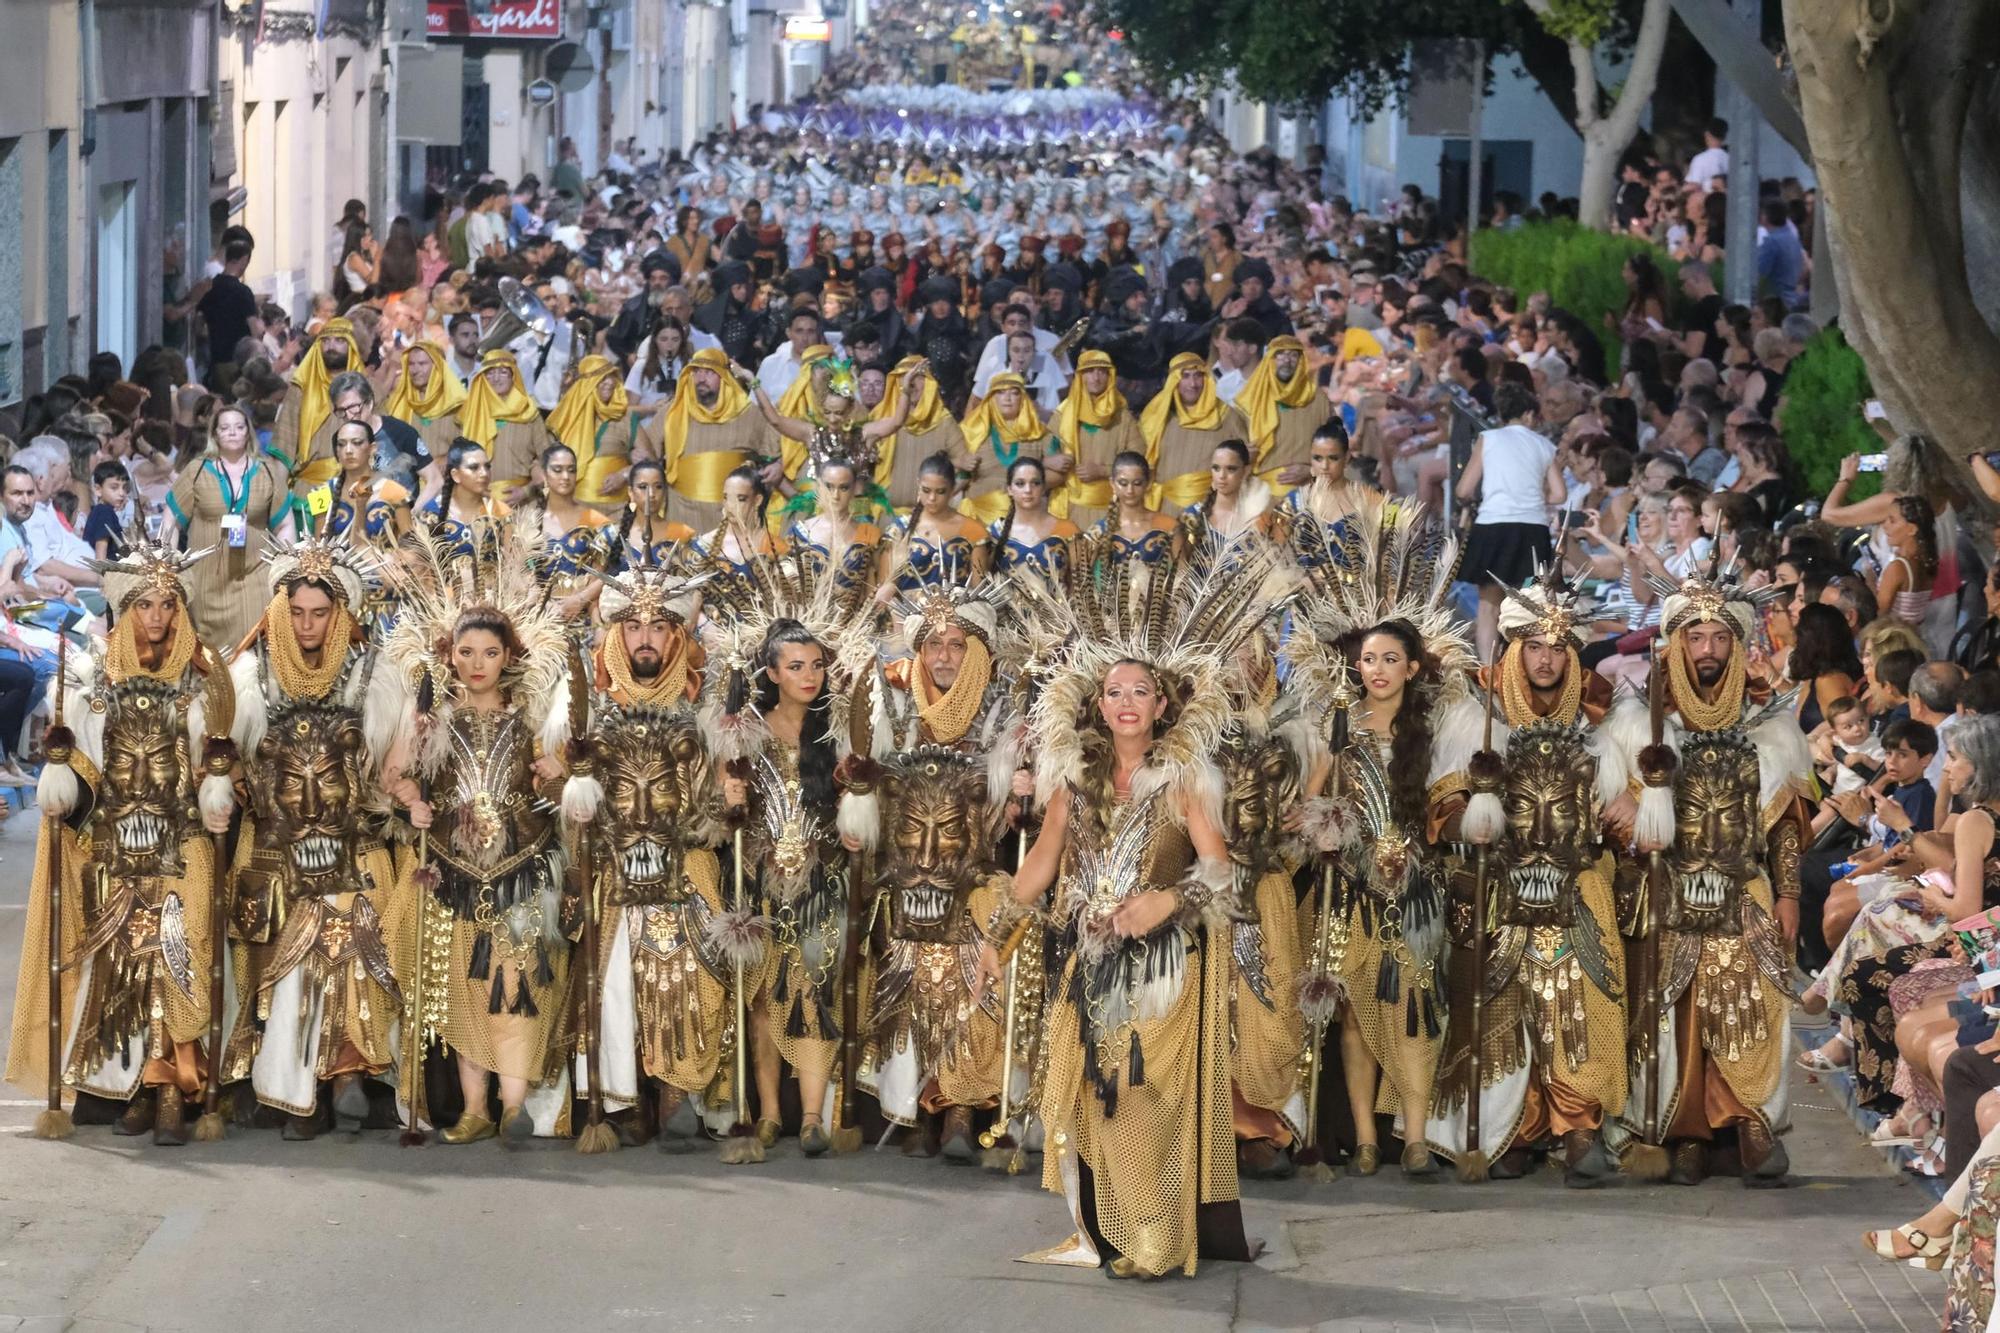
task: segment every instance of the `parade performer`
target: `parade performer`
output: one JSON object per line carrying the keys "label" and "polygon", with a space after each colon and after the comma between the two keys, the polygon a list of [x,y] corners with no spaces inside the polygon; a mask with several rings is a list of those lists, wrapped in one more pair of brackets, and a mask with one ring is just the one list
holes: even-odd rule
{"label": "parade performer", "polygon": [[839,453],[815,458],[813,489],[803,492],[786,508],[797,515],[787,523],[784,535],[791,549],[804,561],[836,567],[842,579],[873,589],[881,534],[876,524],[854,518],[858,481],[867,471]]}
{"label": "parade performer", "polygon": [[1097,566],[1060,600],[1031,579],[1018,584],[1039,637],[1052,645],[1029,720],[1044,822],[1012,886],[987,924],[981,983],[998,978],[1002,959],[1046,896],[1051,984],[1041,1116],[1046,1131],[1043,1185],[1067,1198],[1077,1231],[1068,1241],[1032,1257],[1041,1262],[1103,1264],[1115,1278],[1194,1273],[1199,1257],[1248,1259],[1240,1218],[1230,1096],[1230,931],[1244,913],[1242,876],[1223,842],[1220,775],[1213,761],[1232,714],[1224,677],[1238,649],[1275,608],[1274,551],[1266,546],[1227,552],[1200,577],[1170,563],[1141,583],[1134,567]]}
{"label": "parade performer", "polygon": [[61,1082],[76,1090],[80,1122],[114,1121],[115,1132],[173,1146],[188,1142],[187,1104],[202,1096],[218,1032],[215,911],[220,892],[212,835],[228,831],[234,804],[229,775],[236,757],[227,731],[233,700],[227,675],[210,648],[199,641],[188,614],[184,577],[209,551],[183,553],[153,544],[139,532],[123,559],[93,562],[114,621],[102,648],[69,654],[66,673],[53,684],[69,727],[52,732],[37,797],[45,818],[32,884],[9,1049],[7,1080],[39,1092],[48,1079],[49,937],[52,868],[60,865],[61,938],[69,942],[59,994],[64,1026]]}
{"label": "parade performer", "polygon": [[278,414],[269,447],[293,472],[293,483],[307,490],[328,480],[334,473],[330,450],[333,411],[330,387],[333,377],[343,371],[363,369],[364,360],[350,320],[335,316],[322,325],[292,371]]}
{"label": "parade performer", "polygon": [[672,400],[641,428],[635,455],[658,458],[665,467],[675,516],[696,532],[708,532],[722,521],[723,483],[731,472],[747,464],[765,465],[770,447],[769,430],[722,351],[707,349],[697,351],[682,370]]}
{"label": "parade performer", "polygon": [[1080,536],[1076,523],[1054,515],[1049,508],[1050,491],[1048,478],[1041,459],[1022,457],[1007,468],[1006,493],[1009,503],[1004,516],[988,525],[988,541],[991,548],[987,564],[996,574],[1023,568],[1060,585],[1068,573],[1070,546]]}
{"label": "parade performer", "polygon": [[894,591],[911,592],[940,581],[965,585],[986,571],[989,554],[986,531],[977,520],[954,510],[950,501],[957,483],[957,471],[950,455],[941,453],[925,458],[919,468],[916,503],[909,515],[895,526],[888,548],[884,551],[881,578],[885,597]]}
{"label": "parade performer", "polygon": [[[390,567],[404,607],[385,647],[387,664],[415,694],[415,725],[401,734],[384,767],[384,788],[407,812],[428,856],[406,857],[398,892],[425,895],[417,911],[426,939],[425,1006],[424,1024],[436,1028],[455,1057],[465,1110],[443,1140],[458,1145],[498,1136],[510,1147],[532,1135],[560,1133],[567,1119],[569,1085],[555,1031],[563,1008],[569,949],[562,901],[566,860],[551,803],[560,790],[569,724],[565,702],[566,638],[531,569],[532,554],[512,525],[500,525],[487,558],[467,558],[434,536],[418,545],[415,559]],[[500,1117],[490,1118],[489,1078],[498,1075]],[[406,1043],[401,1079],[422,1078]],[[427,965],[434,953],[445,957],[436,974]]]}
{"label": "parade performer", "polygon": [[579,759],[564,789],[564,813],[593,839],[596,900],[603,908],[597,1073],[620,1143],[637,1147],[657,1133],[663,1150],[686,1153],[696,1146],[691,1127],[676,1123],[678,1110],[692,1098],[702,1110],[722,1069],[732,1018],[731,988],[738,962],[749,976],[762,975],[765,932],[753,917],[732,913],[714,846],[722,840],[720,791],[707,738],[716,725],[696,708],[703,690],[705,654],[689,627],[699,583],[650,566],[603,578],[604,638],[594,654],[589,726],[571,747]]}
{"label": "parade performer", "polygon": [[578,463],[577,500],[584,504],[614,510],[625,502],[626,473],[639,439],[640,418],[631,412],[619,365],[607,357],[590,355],[578,362],[560,400],[548,417],[548,433],[573,451]]}
{"label": "parade performer", "polygon": [[1182,352],[1169,363],[1166,385],[1152,398],[1141,415],[1140,429],[1156,479],[1149,502],[1170,515],[1201,502],[1210,490],[1210,465],[1216,446],[1225,439],[1249,440],[1251,431],[1241,412],[1220,398],[1207,363],[1196,353]]}
{"label": "parade performer", "polygon": [[590,611],[601,593],[594,575],[610,567],[617,557],[615,520],[578,500],[579,471],[576,452],[566,444],[556,443],[543,450],[539,460],[542,482],[528,491],[528,506],[516,519],[530,525],[530,540],[539,539],[542,555],[537,570],[560,617],[571,626],[572,632],[587,636],[591,628]]}
{"label": "parade performer", "polygon": [[1112,473],[1114,461],[1125,452],[1143,452],[1145,445],[1135,416],[1117,386],[1112,358],[1100,349],[1082,351],[1067,394],[1051,425],[1060,450],[1075,462],[1068,484],[1052,498],[1051,509],[1085,529],[1105,517],[1113,504]]}
{"label": "parade performer", "polygon": [[[847,737],[847,706],[854,677],[876,652],[859,590],[802,565],[758,551],[762,528],[747,534],[738,526],[731,539],[747,556],[736,576],[709,589],[707,604],[716,623],[718,656],[731,667],[723,721],[725,806],[748,812],[743,854],[762,909],[772,920],[773,951],[751,1009],[750,1028],[758,1109],[755,1137],[768,1148],[778,1137],[781,1058],[797,1075],[802,1113],[799,1143],[806,1156],[820,1156],[835,1145],[833,1082],[844,1038],[843,988],[854,976],[844,966],[851,933],[860,929],[850,895],[850,868],[836,828],[838,793],[835,771]],[[854,1126],[835,1127],[851,1139]]]}
{"label": "parade performer", "polygon": [[897,362],[887,379],[884,397],[872,416],[876,421],[902,414],[902,424],[895,436],[883,445],[876,464],[876,479],[898,513],[907,513],[917,503],[918,469],[925,459],[940,451],[948,452],[963,439],[957,422],[944,406],[927,362],[921,356],[909,355]]}
{"label": "parade performer", "polygon": [[[1610,735],[1600,727],[1612,704],[1612,687],[1578,661],[1577,592],[1551,571],[1539,571],[1533,583],[1507,593],[1498,619],[1506,651],[1482,676],[1488,706],[1465,702],[1440,726],[1437,767],[1449,772],[1432,790],[1460,789],[1469,799],[1461,824],[1463,838],[1491,859],[1485,878],[1459,876],[1459,887],[1488,888],[1483,940],[1476,940],[1469,894],[1454,906],[1449,1036],[1427,1138],[1472,1177],[1489,1161],[1492,1179],[1518,1178],[1529,1169],[1533,1152],[1553,1143],[1572,1189],[1602,1186],[1615,1170],[1601,1132],[1624,1108],[1627,1089],[1623,955],[1618,943],[1612,846],[1628,839],[1637,802],[1626,790],[1624,756],[1603,754]],[[1478,1143],[1472,1143],[1468,1101],[1475,1071],[1479,1080]],[[1476,1007],[1471,996],[1475,977],[1482,990]]]}
{"label": "parade performer", "polygon": [[1177,546],[1186,546],[1177,521],[1149,505],[1152,471],[1144,453],[1128,452],[1115,456],[1111,468],[1112,508],[1092,531],[1109,537],[1109,554],[1117,560],[1134,559],[1149,567],[1172,557]]}
{"label": "parade performer", "polygon": [[1735,1130],[1743,1184],[1754,1187],[1782,1185],[1789,1157],[1777,1134],[1785,1123],[1792,946],[1797,934],[1800,859],[1810,761],[1790,694],[1774,698],[1746,672],[1746,648],[1760,608],[1782,590],[1745,588],[1727,571],[1654,584],[1664,601],[1652,703],[1628,698],[1608,721],[1619,752],[1634,757],[1629,777],[1640,784],[1635,846],[1648,860],[1640,883],[1632,885],[1627,948],[1645,955],[1632,963],[1632,1083],[1624,1123],[1640,1140],[1626,1153],[1625,1170],[1643,1176],[1661,1173],[1656,1144],[1666,1147],[1665,1176],[1672,1184],[1699,1184],[1717,1131]]}
{"label": "parade performer", "polygon": [[[1312,474],[1307,484],[1291,489],[1278,507],[1278,520],[1288,526],[1303,521],[1316,521],[1332,531],[1324,549],[1339,551],[1345,531],[1340,527],[1344,521],[1351,525],[1376,509],[1384,501],[1380,491],[1347,475],[1350,448],[1347,432],[1338,415],[1331,416],[1314,431],[1310,444],[1309,465]],[[1322,549],[1317,544],[1311,551],[1298,549],[1294,552],[1303,559]]]}
{"label": "parade performer", "polygon": [[383,408],[384,414],[404,421],[416,430],[433,457],[443,453],[461,432],[458,415],[468,393],[450,364],[446,348],[434,342],[418,341],[403,350],[397,381]]}
{"label": "parade performer", "polygon": [[483,354],[458,415],[460,436],[484,449],[492,461],[497,494],[504,502],[515,490],[527,484],[534,461],[549,441],[549,431],[544,427],[541,409],[523,386],[523,378],[514,354],[500,348]]}
{"label": "parade performer", "polygon": [[1248,420],[1250,430],[1247,438],[1255,450],[1255,474],[1281,499],[1311,478],[1309,452],[1316,430],[1335,414],[1331,400],[1320,389],[1316,376],[1305,368],[1306,352],[1303,342],[1287,333],[1270,340],[1260,361],[1236,396],[1235,405]]}
{"label": "parade performer", "polygon": [[[854,781],[842,799],[839,826],[850,850],[882,856],[869,892],[887,897],[885,942],[875,974],[870,1039],[860,1085],[876,1095],[888,1120],[917,1129],[905,1141],[905,1155],[971,1160],[975,1153],[971,1113],[998,1099],[1004,1060],[1002,997],[990,992],[976,1005],[970,993],[985,924],[994,906],[995,840],[1004,832],[1010,802],[1032,795],[1032,778],[1023,767],[1023,734],[1004,661],[1014,656],[1001,637],[999,599],[1006,585],[983,580],[969,588],[939,582],[895,605],[909,653],[863,675],[850,713],[854,753],[872,756],[873,782]],[[1010,1101],[1017,1104],[1027,1089],[1028,1054],[1017,1048]]]}
{"label": "parade performer", "polygon": [[636,459],[628,475],[628,502],[609,541],[613,553],[612,570],[619,571],[644,565],[669,566],[695,535],[692,529],[669,516],[669,497],[665,469],[656,459]]}
{"label": "parade performer", "polygon": [[1050,447],[1056,442],[1028,394],[1025,381],[1019,374],[1004,372],[993,377],[988,396],[961,423],[962,440],[952,456],[965,487],[960,509],[983,525],[1003,518],[1008,502],[1006,483],[1017,458],[1047,459],[1050,469],[1068,476],[1068,459]]}
{"label": "parade performer", "polygon": [[1217,541],[1225,541],[1250,527],[1269,534],[1274,527],[1271,487],[1252,473],[1251,448],[1240,439],[1221,440],[1211,454],[1209,469],[1210,489],[1201,501],[1182,510],[1179,519],[1191,545],[1198,546]]}
{"label": "parade performer", "polygon": [[1227,678],[1234,714],[1217,753],[1224,791],[1222,830],[1232,860],[1240,867],[1246,895],[1245,919],[1232,922],[1230,957],[1234,980],[1232,1073],[1239,1174],[1247,1178],[1284,1179],[1294,1173],[1290,1147],[1306,1122],[1300,1075],[1306,1028],[1298,997],[1302,970],[1300,921],[1292,879],[1303,857],[1285,822],[1301,799],[1305,779],[1325,756],[1322,701],[1309,674],[1301,673],[1281,687],[1276,669],[1275,642],[1261,632],[1247,640]]}
{"label": "parade performer", "polygon": [[[1349,1170],[1366,1176],[1380,1168],[1377,1110],[1399,1117],[1405,1175],[1429,1175],[1437,1168],[1423,1137],[1445,1025],[1446,869],[1437,838],[1464,803],[1456,793],[1433,800],[1430,785],[1437,772],[1433,741],[1442,715],[1464,694],[1473,657],[1458,628],[1448,591],[1455,568],[1456,545],[1418,509],[1391,503],[1354,528],[1341,550],[1327,549],[1324,527],[1300,524],[1290,535],[1308,577],[1283,648],[1295,671],[1358,676],[1355,733],[1339,754],[1348,789],[1330,794],[1333,815],[1353,808],[1339,839],[1348,901],[1336,903],[1313,993],[1338,997],[1342,1060],[1358,1144]],[[1309,795],[1323,793],[1326,770],[1308,779]]]}
{"label": "parade performer", "polygon": [[284,1139],[310,1141],[321,1129],[319,1085],[331,1080],[333,1122],[341,1129],[358,1129],[369,1108],[362,1082],[394,1067],[391,1042],[403,1005],[391,948],[412,928],[407,899],[399,899],[391,855],[365,809],[402,718],[404,698],[391,670],[382,667],[359,618],[374,563],[373,554],[337,538],[312,538],[275,550],[267,562],[272,599],[253,639],[236,657],[229,670],[236,695],[234,737],[242,756],[249,818],[239,835],[232,896],[231,935],[244,969],[245,1010],[229,1049],[227,1077],[249,1077],[258,1102],[285,1113]]}
{"label": "parade performer", "polygon": [[374,435],[365,422],[342,422],[333,433],[333,453],[340,470],[331,483],[330,503],[320,531],[327,537],[345,537],[351,544],[387,550],[395,546],[410,531],[412,498],[407,488],[376,470]]}
{"label": "parade performer", "polygon": [[439,492],[420,508],[417,515],[425,532],[450,558],[490,565],[496,557],[495,545],[502,530],[511,527],[509,507],[493,494],[491,460],[486,450],[462,436],[446,454],[444,483]]}
{"label": "parade performer", "polygon": [[827,458],[845,458],[858,470],[853,497],[865,513],[889,508],[887,496],[876,482],[883,450],[893,447],[893,439],[906,420],[912,396],[901,393],[894,398],[899,413],[858,418],[854,363],[823,346],[807,350],[795,381],[779,403],[774,403],[753,376],[739,376],[739,382],[751,393],[768,425],[786,442],[782,447],[786,478],[800,484],[802,472],[809,467],[814,478]]}

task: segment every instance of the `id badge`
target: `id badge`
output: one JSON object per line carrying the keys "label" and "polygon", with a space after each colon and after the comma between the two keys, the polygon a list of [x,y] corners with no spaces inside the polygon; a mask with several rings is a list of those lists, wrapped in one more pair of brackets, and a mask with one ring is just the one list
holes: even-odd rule
{"label": "id badge", "polygon": [[220,532],[226,547],[241,549],[247,546],[247,517],[241,514],[224,514],[220,521]]}

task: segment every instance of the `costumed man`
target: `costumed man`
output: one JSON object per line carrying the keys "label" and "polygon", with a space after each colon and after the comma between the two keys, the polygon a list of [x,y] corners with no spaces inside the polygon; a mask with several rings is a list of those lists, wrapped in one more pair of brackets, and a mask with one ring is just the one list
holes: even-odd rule
{"label": "costumed man", "polygon": [[234,1033],[224,1071],[231,1080],[248,1076],[259,1103],[285,1113],[284,1139],[308,1141],[321,1131],[320,1084],[331,1081],[334,1125],[358,1130],[370,1107],[363,1083],[392,1069],[402,996],[391,954],[409,927],[409,900],[398,897],[392,855],[365,809],[402,718],[403,695],[391,671],[382,668],[359,619],[373,559],[341,538],[312,538],[273,551],[267,566],[272,602],[230,669],[236,699],[233,735],[243,759],[249,821],[238,836],[230,928],[245,1016]]}
{"label": "costumed man", "polygon": [[[1613,704],[1611,684],[1580,664],[1576,590],[1544,570],[1525,588],[1508,592],[1499,617],[1505,652],[1480,675],[1488,707],[1466,700],[1440,726],[1437,766],[1449,774],[1438,786],[1468,797],[1460,822],[1463,841],[1488,850],[1486,939],[1475,950],[1471,902],[1478,874],[1460,871],[1451,917],[1449,1028],[1427,1135],[1432,1147],[1474,1175],[1487,1162],[1493,1179],[1519,1178],[1544,1148],[1560,1153],[1568,1187],[1595,1188],[1615,1172],[1602,1131],[1624,1109],[1627,1091],[1624,959],[1618,943],[1612,847],[1628,841],[1637,804],[1626,788],[1623,756],[1604,757],[1610,734],[1600,726]],[[1470,1051],[1480,1049],[1479,1143],[1469,1142]],[[1475,957],[1484,960],[1477,1028],[1472,1000]],[[1494,712],[1491,748],[1483,740],[1489,708]]]}
{"label": "costumed man", "polygon": [[1168,366],[1167,381],[1142,412],[1140,428],[1155,478],[1149,503],[1169,515],[1200,504],[1210,490],[1210,460],[1217,446],[1229,438],[1248,442],[1251,428],[1241,412],[1218,397],[1211,369],[1200,355],[1185,351],[1175,356]]}
{"label": "costumed man", "polygon": [[1041,459],[1060,485],[1070,466],[1030,397],[1023,377],[1010,371],[994,375],[988,397],[961,422],[961,439],[952,452],[953,462],[965,486],[960,509],[984,526],[1005,518],[1009,508],[1007,477],[1015,462],[1022,457]]}
{"label": "costumed man", "polygon": [[1334,412],[1334,406],[1305,365],[1306,350],[1302,342],[1288,333],[1274,338],[1266,345],[1264,355],[1235,399],[1235,406],[1248,418],[1255,474],[1281,499],[1311,479],[1310,448],[1316,431]]}
{"label": "costumed man", "polygon": [[[969,985],[997,895],[988,886],[1011,801],[1032,795],[1032,777],[1023,767],[1023,731],[1001,663],[995,584],[929,585],[897,606],[913,657],[892,660],[861,680],[850,711],[854,753],[871,755],[873,764],[859,764],[841,803],[840,829],[851,850],[883,856],[871,892],[887,897],[886,925],[873,988],[871,1033],[859,1083],[878,1098],[886,1119],[917,1130],[905,1140],[905,1155],[973,1160],[972,1112],[998,1099],[1003,1061],[1002,997],[990,993],[974,1005]],[[1017,1048],[1012,1105],[1025,1098],[1030,1060]]]}
{"label": "costumed man", "polygon": [[[689,630],[698,584],[650,566],[603,578],[604,639],[595,652],[589,727],[571,750],[578,758],[563,792],[566,818],[589,830],[602,944],[597,1073],[611,1122],[624,1146],[639,1146],[658,1132],[663,1150],[683,1153],[695,1148],[694,1125],[675,1123],[682,1104],[727,1103],[709,1094],[724,1066],[736,963],[742,960],[746,977],[762,976],[765,936],[749,914],[733,914],[725,900],[721,865],[713,847],[723,839],[719,790],[706,737],[716,720],[698,715],[706,655]],[[588,1072],[580,1063],[576,1075],[580,1088]]]}
{"label": "costumed man", "polygon": [[1109,513],[1112,502],[1111,466],[1120,452],[1146,452],[1136,417],[1117,386],[1114,363],[1108,352],[1092,349],[1080,353],[1074,378],[1052,424],[1058,448],[1074,462],[1069,484],[1050,496],[1050,511],[1087,530]]}
{"label": "costumed man", "polygon": [[922,356],[910,355],[897,362],[887,381],[884,397],[873,413],[872,420],[887,420],[902,415],[902,426],[882,447],[876,462],[876,478],[896,512],[907,513],[916,505],[919,470],[924,459],[940,451],[948,452],[962,445],[962,431],[947,409]]}
{"label": "costumed man", "polygon": [[219,886],[211,834],[227,833],[234,805],[229,774],[236,756],[228,735],[232,697],[227,676],[211,650],[198,640],[188,613],[183,575],[209,551],[180,552],[154,545],[140,532],[122,560],[92,562],[115,622],[103,647],[68,656],[68,670],[51,686],[65,727],[52,728],[37,797],[45,818],[31,889],[9,1049],[7,1081],[42,1092],[48,1081],[50,875],[60,838],[62,939],[63,1083],[77,1093],[77,1118],[164,1145],[187,1143],[186,1105],[202,1095],[211,1055],[213,912]]}
{"label": "costumed man", "polygon": [[334,317],[321,327],[293,370],[276,419],[269,448],[294,470],[293,485],[301,495],[329,480],[339,470],[332,451],[332,435],[335,425],[330,388],[333,377],[345,370],[362,370],[364,360],[351,323],[344,317]]}
{"label": "costumed man", "polygon": [[403,350],[399,376],[383,410],[385,415],[402,420],[417,430],[432,458],[442,458],[461,432],[458,414],[468,393],[451,367],[445,347],[433,342],[420,341]]}
{"label": "costumed man", "polygon": [[946,275],[936,275],[925,280],[918,288],[918,295],[925,307],[915,330],[917,350],[929,363],[941,394],[947,404],[963,404],[970,382],[973,365],[971,347],[972,331],[959,308],[961,293],[956,279]]}
{"label": "costumed man", "polygon": [[747,463],[765,464],[769,447],[769,428],[732,372],[729,357],[709,348],[695,353],[679,374],[675,395],[641,430],[637,446],[639,456],[659,457],[667,473],[670,517],[699,533],[709,532],[723,521],[723,484],[730,472]]}
{"label": "costumed man", "polygon": [[1247,1178],[1284,1179],[1294,1174],[1289,1149],[1305,1123],[1305,1101],[1299,1080],[1306,1028],[1298,997],[1302,966],[1299,913],[1293,879],[1303,856],[1283,824],[1300,799],[1305,778],[1326,755],[1317,731],[1324,713],[1308,672],[1280,686],[1272,644],[1260,631],[1247,641],[1227,682],[1236,709],[1215,755],[1223,781],[1222,831],[1232,860],[1242,870],[1247,910],[1231,926],[1230,966],[1234,977],[1232,1072],[1233,1112],[1239,1173]]}
{"label": "costumed man", "polygon": [[484,354],[469,386],[458,417],[459,436],[479,445],[488,454],[491,479],[489,492],[511,505],[518,490],[526,485],[534,464],[550,438],[540,408],[525,389],[515,355],[497,348]]}
{"label": "costumed man", "polygon": [[[1726,573],[1654,585],[1664,598],[1653,704],[1634,698],[1621,702],[1608,719],[1617,752],[1635,757],[1629,775],[1640,783],[1635,844],[1645,867],[1625,884],[1629,974],[1654,980],[1632,983],[1632,1083],[1623,1124],[1641,1141],[1625,1152],[1626,1172],[1691,1185],[1703,1180],[1716,1131],[1734,1129],[1744,1185],[1782,1186],[1790,1162],[1778,1133],[1785,1128],[1791,961],[1798,923],[1799,859],[1808,822],[1804,799],[1811,763],[1790,694],[1774,697],[1746,675],[1746,646],[1762,605],[1783,590],[1744,588]],[[1666,1162],[1647,1148],[1664,1142]]]}
{"label": "costumed man", "polygon": [[733,259],[716,266],[711,289],[720,294],[695,311],[693,325],[718,340],[726,360],[750,365],[757,357],[757,314],[751,307],[752,276],[748,264]]}
{"label": "costumed man", "polygon": [[607,357],[592,355],[583,358],[576,366],[574,375],[548,420],[548,433],[572,450],[578,463],[577,501],[613,512],[625,504],[626,476],[640,434],[640,418],[631,412],[619,365]]}

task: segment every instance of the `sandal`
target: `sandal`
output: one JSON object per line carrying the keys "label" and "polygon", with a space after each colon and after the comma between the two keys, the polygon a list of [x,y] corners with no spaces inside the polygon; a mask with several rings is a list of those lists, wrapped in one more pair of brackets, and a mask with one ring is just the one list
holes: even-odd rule
{"label": "sandal", "polygon": [[[1877,1257],[1892,1263],[1903,1263],[1933,1271],[1943,1269],[1950,1248],[1948,1238],[1936,1238],[1908,1223],[1887,1231],[1870,1231],[1863,1234],[1864,1246]],[[1896,1252],[1893,1240],[1899,1236],[1915,1253],[1906,1255]]]}
{"label": "sandal", "polygon": [[1826,1074],[1846,1072],[1850,1067],[1848,1062],[1836,1062],[1826,1055],[1824,1047],[1816,1047],[1802,1051],[1795,1061],[1798,1067],[1807,1072],[1817,1074]]}
{"label": "sandal", "polygon": [[1880,1148],[1911,1147],[1923,1141],[1928,1131],[1927,1117],[1916,1127],[1905,1129],[1898,1125],[1896,1117],[1892,1116],[1882,1120],[1870,1135],[1870,1145]]}

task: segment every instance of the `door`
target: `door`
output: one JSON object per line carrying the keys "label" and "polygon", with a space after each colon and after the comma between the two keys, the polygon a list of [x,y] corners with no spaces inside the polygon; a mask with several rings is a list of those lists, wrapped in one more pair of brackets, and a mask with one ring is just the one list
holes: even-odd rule
{"label": "door", "polygon": [[105,183],[99,187],[97,216],[96,349],[117,353],[123,364],[130,366],[137,350],[137,210],[135,181]]}

